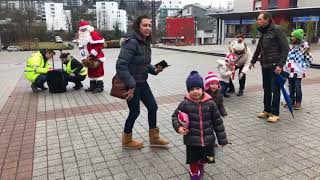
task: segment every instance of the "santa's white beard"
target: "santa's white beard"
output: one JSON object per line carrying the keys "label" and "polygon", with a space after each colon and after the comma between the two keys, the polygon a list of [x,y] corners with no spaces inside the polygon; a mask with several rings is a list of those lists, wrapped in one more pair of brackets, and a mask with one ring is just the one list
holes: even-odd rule
{"label": "santa's white beard", "polygon": [[77,33],[79,34],[79,38],[78,40],[79,44],[83,45],[84,46],[88,44],[92,39],[89,31],[82,32],[80,31]]}

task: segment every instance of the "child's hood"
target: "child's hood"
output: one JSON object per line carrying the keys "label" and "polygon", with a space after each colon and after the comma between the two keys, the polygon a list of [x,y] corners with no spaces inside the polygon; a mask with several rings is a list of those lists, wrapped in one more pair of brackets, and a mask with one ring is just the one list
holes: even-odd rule
{"label": "child's hood", "polygon": [[[203,96],[200,102],[203,102],[201,103],[208,101],[208,100],[212,100],[212,98],[208,93],[204,92]],[[198,103],[197,101],[191,98],[190,93],[187,93],[186,97],[185,98],[193,102]]]}

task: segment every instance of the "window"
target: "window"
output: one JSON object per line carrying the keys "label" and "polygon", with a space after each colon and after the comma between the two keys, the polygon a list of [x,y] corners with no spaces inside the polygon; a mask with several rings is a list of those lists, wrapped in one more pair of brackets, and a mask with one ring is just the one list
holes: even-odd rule
{"label": "window", "polygon": [[297,8],[297,0],[290,0],[289,4],[290,2],[289,7],[292,8]]}
{"label": "window", "polygon": [[274,9],[278,7],[278,0],[269,0],[269,7],[267,8],[271,9]]}

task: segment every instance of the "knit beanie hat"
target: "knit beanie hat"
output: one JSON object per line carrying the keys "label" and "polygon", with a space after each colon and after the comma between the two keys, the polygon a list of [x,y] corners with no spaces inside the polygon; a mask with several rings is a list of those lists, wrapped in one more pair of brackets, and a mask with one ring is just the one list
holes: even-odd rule
{"label": "knit beanie hat", "polygon": [[197,87],[204,89],[204,85],[202,77],[201,77],[197,71],[192,71],[188,77],[187,76],[186,84],[188,92],[192,89],[190,88]]}
{"label": "knit beanie hat", "polygon": [[302,29],[298,29],[294,31],[291,33],[291,37],[292,36],[300,40],[303,40],[304,36],[304,30]]}
{"label": "knit beanie hat", "polygon": [[208,90],[210,86],[211,83],[217,83],[218,85],[219,90],[221,87],[221,86],[219,82],[219,78],[215,72],[208,72],[207,76],[205,78],[205,90]]}
{"label": "knit beanie hat", "polygon": [[245,46],[242,38],[241,40],[240,38],[233,44],[232,48],[236,51],[243,51],[245,48]]}

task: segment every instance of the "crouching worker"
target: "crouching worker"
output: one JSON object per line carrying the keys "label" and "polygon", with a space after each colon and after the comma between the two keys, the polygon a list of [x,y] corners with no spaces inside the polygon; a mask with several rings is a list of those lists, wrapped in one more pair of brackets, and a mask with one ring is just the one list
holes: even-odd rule
{"label": "crouching worker", "polygon": [[53,69],[49,66],[48,60],[53,58],[52,57],[56,54],[53,50],[49,49],[43,49],[33,54],[32,55],[27,61],[26,68],[25,66],[24,74],[25,78],[29,80],[32,83],[31,86],[33,92],[37,92],[39,89],[44,90],[49,89],[45,87],[44,84],[47,80],[47,72]]}
{"label": "crouching worker", "polygon": [[76,85],[72,88],[75,90],[78,90],[82,88],[83,86],[83,85],[81,81],[85,80],[87,74],[87,70],[86,69],[80,62],[70,55],[70,53],[62,53],[60,56],[61,62],[66,66],[65,70],[66,70],[65,78],[67,82],[72,82]]}

